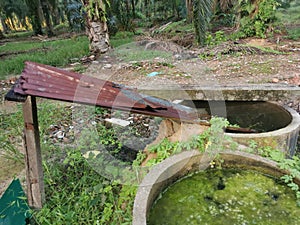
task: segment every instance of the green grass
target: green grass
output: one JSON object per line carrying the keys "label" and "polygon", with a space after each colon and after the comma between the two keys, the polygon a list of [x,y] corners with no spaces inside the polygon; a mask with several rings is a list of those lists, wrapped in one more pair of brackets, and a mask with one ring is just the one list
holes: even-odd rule
{"label": "green grass", "polygon": [[[111,180],[107,179],[92,166],[90,161],[83,158],[82,151],[92,147],[94,139],[97,139],[97,133],[95,134],[93,129],[87,127],[85,132],[91,132],[90,135],[79,135],[79,139],[71,145],[66,145],[54,143],[49,139],[49,127],[54,124],[72,124],[72,119],[76,119],[72,113],[72,109],[67,105],[48,100],[38,103],[40,132],[41,137],[45,187],[46,193],[46,203],[40,211],[34,211],[34,216],[38,224],[52,224],[50,225],[68,224],[131,224],[133,200],[136,192],[136,186],[128,186],[121,183],[116,180]],[[83,122],[88,126],[86,120],[90,120],[89,113],[104,113],[103,109],[96,112],[94,108],[86,106],[78,109],[81,114],[77,115],[86,122]],[[85,136],[84,137],[84,146],[80,140],[81,136]],[[103,129],[101,135],[106,133],[106,129]]]}
{"label": "green grass", "polygon": [[19,38],[17,39],[22,38],[27,38],[33,35],[33,32],[31,31],[17,31],[19,32],[14,32],[7,34],[5,34],[5,37],[10,38]]}
{"label": "green grass", "polygon": [[[60,103],[56,101],[43,100],[39,100],[37,104],[38,108],[39,125],[40,131],[43,163],[44,179],[46,195],[46,202],[43,208],[37,211],[32,211],[37,224],[49,224],[53,225],[68,224],[122,224],[127,225],[131,224],[133,201],[137,186],[134,185],[130,186],[123,184],[115,180],[108,180],[102,174],[98,173],[82,155],[81,149],[90,147],[89,145],[85,146],[79,144],[66,145],[51,141],[49,128],[53,125],[68,124],[72,124],[72,108],[68,105]],[[4,112],[0,111],[0,146],[5,146],[14,147],[21,143],[23,124],[21,106],[17,111],[8,115]],[[0,167],[3,171],[0,173],[1,181],[18,174],[24,166],[19,160],[13,157],[21,155],[13,148],[5,148],[3,149],[11,158],[8,164],[15,168],[7,167],[13,175],[7,173],[6,167]],[[80,112],[87,110],[95,112],[93,107],[85,107]],[[7,163],[6,158],[0,157],[0,163]]]}
{"label": "green grass", "polygon": [[112,36],[110,40],[112,48],[117,48],[123,45],[125,45],[134,41],[134,33],[130,32],[119,32],[114,36]]}
{"label": "green grass", "polygon": [[288,38],[296,41],[296,40],[300,40],[300,27],[296,27],[298,28],[292,28],[288,29],[288,36],[287,36]]}
{"label": "green grass", "polygon": [[286,9],[281,9],[283,8],[278,9],[276,15],[280,22],[284,24],[287,28],[287,34],[288,32],[287,38],[294,40],[299,40],[300,38],[300,30],[299,26],[300,22],[300,1],[298,0],[299,1],[294,1],[292,2],[290,7]]}
{"label": "green grass", "polygon": [[158,57],[161,58],[165,59],[169,59],[172,57],[172,53],[164,51],[152,50],[145,50],[144,47],[137,46],[135,43],[128,43],[130,44],[123,45],[115,49],[115,53],[117,57],[118,57],[126,62],[135,61],[152,60]]}
{"label": "green grass", "polygon": [[89,54],[88,41],[87,36],[82,36],[74,38],[61,40],[47,41],[42,42],[40,41],[31,42],[27,41],[17,42],[13,42],[0,46],[0,54],[3,53],[22,51],[26,50],[31,52],[19,54],[14,54],[1,59],[0,64],[0,79],[5,79],[7,76],[20,74],[23,69],[25,61],[32,61],[49,65],[62,67],[70,63],[70,59],[75,58],[79,58]]}
{"label": "green grass", "polygon": [[120,39],[114,38],[113,38],[110,40],[112,48],[117,48],[123,45],[129,44],[129,43],[133,42],[133,38],[131,37],[127,37],[125,38]]}
{"label": "green grass", "polygon": [[23,156],[19,151],[18,149],[22,146],[22,127],[19,125],[23,124],[23,119],[21,109],[19,105],[17,112],[8,114],[5,111],[5,109],[0,111],[0,157],[3,153],[4,158],[13,160],[19,162],[23,162]]}
{"label": "green grass", "polygon": [[[106,178],[100,173],[96,171],[91,162],[82,157],[82,150],[85,149],[93,148],[93,140],[98,137],[91,131],[90,135],[83,135],[84,142],[78,141],[70,145],[64,145],[63,143],[51,142],[49,139],[49,129],[51,125],[66,124],[72,125],[72,120],[76,120],[72,112],[72,107],[55,101],[43,100],[38,100],[38,108],[39,124],[41,137],[44,177],[46,196],[46,202],[42,209],[37,211],[32,211],[37,224],[49,224],[53,225],[68,224],[97,224],[128,225],[132,224],[132,212],[134,199],[137,188],[136,182],[128,185],[115,179],[111,180]],[[220,150],[224,140],[224,136],[218,137],[218,132],[223,131],[223,127],[228,125],[228,121],[223,121],[217,118],[215,118],[209,131],[204,133],[202,136],[196,137],[189,143],[182,143],[180,142],[172,143],[165,141],[156,146],[153,146],[150,151],[156,152],[159,161],[164,159],[171,155],[186,149],[211,149],[215,150],[217,145]],[[6,136],[0,141],[2,145],[4,140],[8,140],[11,145],[15,145],[21,137],[23,126],[21,108],[20,106],[18,111],[9,115],[0,112],[0,134]],[[89,113],[105,113],[105,111],[86,106],[82,108],[78,108],[79,113],[83,113],[77,116],[82,120],[89,119],[94,119],[89,117]],[[118,169],[117,165],[112,162],[106,164],[111,173],[114,169]],[[101,129],[101,135],[108,134],[104,139],[109,139],[111,135],[107,131],[107,129]],[[142,157],[133,163],[133,169],[136,162],[137,169],[144,157]],[[159,162],[148,160],[150,166]],[[84,126],[89,124],[85,121],[82,122]],[[94,159],[101,161],[101,156]],[[256,145],[253,149],[257,150]]]}
{"label": "green grass", "polygon": [[[86,36],[79,36],[74,38],[49,41],[40,41],[34,40],[26,41],[18,39],[13,42],[8,42],[0,46],[0,54],[7,54],[1,58],[0,63],[0,79],[4,79],[9,76],[15,75],[19,75],[23,70],[25,61],[32,61],[45,64],[54,66],[63,67],[70,63],[72,58],[80,58],[89,54],[88,40]],[[133,42],[134,34],[129,32],[119,32],[116,36],[111,38],[111,44],[113,48],[118,48],[119,46],[123,46],[129,43]],[[25,37],[29,33],[22,32]],[[17,37],[15,33],[13,37]]]}

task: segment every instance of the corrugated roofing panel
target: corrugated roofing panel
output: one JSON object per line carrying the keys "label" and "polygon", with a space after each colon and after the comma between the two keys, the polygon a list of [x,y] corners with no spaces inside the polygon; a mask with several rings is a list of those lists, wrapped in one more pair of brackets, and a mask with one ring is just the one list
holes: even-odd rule
{"label": "corrugated roofing panel", "polygon": [[31,62],[25,62],[25,68],[13,90],[14,94],[27,95],[65,101],[93,105],[102,107],[122,110],[149,115],[191,121],[197,120],[197,115],[196,111],[186,107],[169,102],[165,100],[146,95],[140,94],[134,89],[128,88],[122,85],[73,72],[68,71],[50,66]]}

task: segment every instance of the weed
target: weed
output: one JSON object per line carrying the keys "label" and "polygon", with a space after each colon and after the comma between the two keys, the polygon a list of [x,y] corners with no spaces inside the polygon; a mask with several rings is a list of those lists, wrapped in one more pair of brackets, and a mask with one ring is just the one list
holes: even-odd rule
{"label": "weed", "polygon": [[79,64],[77,65],[73,68],[74,73],[75,72],[80,73],[84,73],[86,71],[87,67],[83,66],[85,65]]}
{"label": "weed", "polygon": [[291,39],[296,41],[300,39],[300,28],[298,27],[294,28],[292,28],[288,29],[288,34],[287,38]]}
{"label": "weed", "polygon": [[13,113],[12,112],[9,116],[4,113],[0,112],[0,131],[1,135],[0,136],[1,150],[3,151],[4,155],[7,159],[13,160],[18,162],[22,162],[23,160],[23,156],[17,148],[16,146],[18,146],[22,145],[22,139],[21,141],[22,133],[22,128],[17,124],[21,123],[22,124],[23,119],[20,107],[17,112]]}
{"label": "weed", "polygon": [[160,143],[149,148],[149,152],[157,154],[156,158],[152,158],[147,162],[147,166],[152,166],[158,163],[172,155],[177,154],[185,150],[198,150],[202,152],[208,153],[213,158],[219,154],[217,153],[224,150],[227,146],[227,144],[232,142],[231,138],[225,135],[224,130],[225,127],[229,126],[229,122],[225,119],[220,117],[213,117],[210,121],[211,125],[209,128],[199,135],[193,137],[190,141],[184,142],[171,142],[167,139],[163,139]]}
{"label": "weed", "polygon": [[132,42],[133,42],[133,38],[131,37],[126,37],[128,38],[118,39],[113,38],[109,41],[111,42],[111,46],[114,48],[117,48],[121,46],[126,45]]}
{"label": "weed", "polygon": [[[32,61],[36,62],[50,65],[55,66],[64,66],[68,64],[72,58],[80,58],[88,54],[89,54],[88,43],[87,37],[78,37],[76,38],[43,42],[34,41],[28,42],[12,42],[0,47],[0,52],[5,52],[13,55],[9,56],[0,61],[0,79],[4,79],[7,75],[17,74],[21,73],[24,67],[24,61]],[[16,54],[14,53],[17,48],[19,52],[22,51],[27,51],[29,52],[20,53]],[[35,51],[35,49],[40,49],[40,51]]]}
{"label": "weed", "polygon": [[206,38],[205,44],[208,46],[215,46],[220,44],[226,41],[227,41],[227,39],[224,32],[222,31],[218,31],[213,34],[211,33],[207,33]]}
{"label": "weed", "polygon": [[158,61],[157,66],[164,66],[169,68],[173,68],[176,66],[171,63],[165,62],[159,62]]}
{"label": "weed", "polygon": [[[82,155],[83,151],[99,149],[99,145],[111,146],[117,146],[116,150],[120,147],[113,132],[102,125],[98,124],[92,129],[80,129],[81,138],[77,140],[77,145],[67,146],[60,152],[57,146],[47,140],[47,130],[51,124],[62,123],[70,123],[72,111],[70,107],[64,105],[41,101],[38,105],[40,126],[44,160],[43,162],[46,196],[46,203],[40,211],[34,211],[33,213],[38,224],[132,224],[132,209],[138,181],[140,181],[145,174],[140,172],[140,166],[146,156],[144,153],[140,152],[135,160],[132,164],[133,172],[128,170],[128,164],[105,158],[107,155],[103,154],[96,156],[91,154],[90,159],[86,160]],[[185,150],[197,149],[202,152],[211,152],[212,156],[217,157],[215,150],[221,151],[229,145],[235,145],[231,141],[224,136],[224,127],[228,126],[229,122],[221,118],[213,118],[209,129],[200,135],[193,137],[191,141],[187,142],[178,142],[172,143],[165,139],[161,144],[152,147],[150,151],[157,153],[158,158],[147,163],[152,166],[172,155]],[[294,158],[289,161],[281,160],[281,155],[273,152],[271,149],[260,149],[261,153],[278,160],[281,164],[282,168],[294,169],[290,175],[282,178],[297,194],[300,197],[299,191],[293,182],[293,177],[298,175],[300,169],[298,161]],[[19,111],[11,117],[0,114],[2,131],[9,136],[16,136],[21,134],[19,126],[21,113]],[[102,108],[87,108],[84,110],[80,109],[80,115],[77,117],[88,116],[91,109],[93,115],[106,113]],[[123,175],[130,183],[121,183],[119,178],[120,170],[122,170]],[[103,176],[103,171],[109,171],[112,175],[111,180]],[[256,143],[252,142],[251,148],[256,148]],[[88,117],[88,121],[95,118]],[[51,150],[51,154],[45,152]]]}

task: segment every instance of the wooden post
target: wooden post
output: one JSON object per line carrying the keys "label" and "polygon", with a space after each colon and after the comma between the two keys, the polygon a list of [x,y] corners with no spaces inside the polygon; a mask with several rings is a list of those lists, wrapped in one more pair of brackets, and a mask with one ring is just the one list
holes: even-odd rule
{"label": "wooden post", "polygon": [[26,170],[27,192],[28,203],[30,207],[41,209],[45,198],[43,177],[42,160],[41,155],[40,142],[37,113],[36,98],[29,95],[23,105],[23,114],[25,126],[24,132],[25,162]]}

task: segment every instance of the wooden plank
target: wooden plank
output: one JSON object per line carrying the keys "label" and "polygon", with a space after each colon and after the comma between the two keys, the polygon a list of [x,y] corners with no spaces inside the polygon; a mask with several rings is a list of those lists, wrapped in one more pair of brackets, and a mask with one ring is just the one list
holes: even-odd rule
{"label": "wooden plank", "polygon": [[28,96],[23,106],[23,114],[25,126],[24,132],[25,162],[26,170],[27,192],[28,202],[29,206],[38,209],[42,208],[45,197],[43,177],[42,161],[40,143],[37,112],[36,100],[35,97]]}

